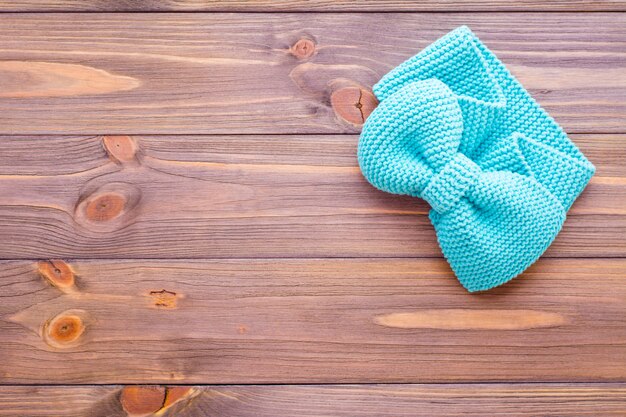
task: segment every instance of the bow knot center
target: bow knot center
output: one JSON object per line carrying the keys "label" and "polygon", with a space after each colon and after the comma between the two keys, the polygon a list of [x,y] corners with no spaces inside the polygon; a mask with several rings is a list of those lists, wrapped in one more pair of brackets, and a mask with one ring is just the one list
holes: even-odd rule
{"label": "bow knot center", "polygon": [[461,153],[457,153],[454,157],[452,157],[440,171],[434,175],[422,193],[422,197],[429,203],[434,210],[440,214],[444,214],[454,208],[461,199],[475,183],[481,170],[478,165]]}

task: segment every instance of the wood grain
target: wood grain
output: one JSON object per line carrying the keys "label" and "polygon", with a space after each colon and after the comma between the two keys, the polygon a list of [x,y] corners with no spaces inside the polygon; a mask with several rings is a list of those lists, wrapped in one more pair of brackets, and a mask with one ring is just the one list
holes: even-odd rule
{"label": "wood grain", "polygon": [[[377,191],[362,178],[356,160],[357,136],[201,136],[85,137],[0,137],[0,259],[53,258],[199,258],[320,257],[389,257],[442,256],[427,214],[429,205],[416,198],[400,197]],[[587,189],[571,209],[563,230],[545,256],[552,257],[626,256],[626,168],[624,164],[626,135],[574,135],[574,139],[599,169]]]}
{"label": "wood grain", "polygon": [[[519,417],[578,417],[583,416],[622,417],[626,409],[626,384],[561,384],[454,384],[436,385],[432,384],[394,385],[346,385],[324,386],[309,385],[291,386],[287,385],[267,386],[206,386],[169,388],[187,390],[191,395],[163,408],[159,415],[166,417],[218,416],[223,417],[371,417],[398,416],[427,417],[473,417],[496,416]],[[67,417],[128,417],[121,403],[122,388],[118,386],[66,386],[44,387],[26,386],[12,387],[2,386],[0,390],[0,417],[34,417],[55,415]]]}
{"label": "wood grain", "polygon": [[[573,1],[504,0],[216,1],[154,0],[0,1],[0,417],[336,416],[626,416],[626,32],[626,12],[625,0]],[[357,131],[377,103],[370,88],[383,74],[452,28],[467,23],[506,64],[598,167],[598,173],[571,211],[563,231],[543,258],[513,282],[484,294],[466,294],[442,258],[423,201],[380,193],[362,179],[355,161]],[[155,13],[151,12],[205,12],[255,12],[251,13]]]}
{"label": "wood grain", "polygon": [[[53,262],[60,271],[71,271],[75,284],[71,291],[50,281],[46,266],[34,261],[5,261],[0,264],[1,299],[0,318],[0,383],[168,383],[281,383],[521,381],[626,381],[626,284],[626,259],[541,259],[522,276],[504,286],[482,294],[470,295],[459,285],[443,259],[382,259],[304,260],[270,259],[266,260],[217,260],[213,261],[115,260]],[[401,313],[410,317],[402,323],[397,318]]]}
{"label": "wood grain", "polygon": [[[53,14],[2,14],[0,63],[0,134],[132,134],[335,133],[358,132],[362,120],[351,118],[353,103],[330,98],[352,96],[338,93],[343,89],[367,91],[383,74],[453,28],[467,23],[494,50],[545,108],[571,133],[626,133],[626,14],[620,13],[520,13],[512,17],[507,13],[400,13],[372,14],[364,13],[220,14],[91,13]],[[348,108],[332,108],[335,103]]]}
{"label": "wood grain", "polygon": [[78,11],[107,12],[174,11],[196,12],[201,11],[252,11],[256,12],[299,11],[305,12],[318,11],[338,12],[349,11],[355,12],[398,11],[452,11],[456,12],[483,11],[626,11],[626,3],[622,0],[543,0],[519,0],[515,1],[497,0],[390,0],[360,0],[356,1],[340,0],[216,0],[62,0],[52,1],[32,0],[0,1],[0,12],[45,11],[71,12]]}

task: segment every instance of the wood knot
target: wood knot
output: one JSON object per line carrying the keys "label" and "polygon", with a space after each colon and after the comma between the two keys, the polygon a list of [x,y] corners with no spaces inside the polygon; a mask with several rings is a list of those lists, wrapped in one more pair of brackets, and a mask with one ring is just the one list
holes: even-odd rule
{"label": "wood knot", "polygon": [[135,141],[129,136],[104,136],[102,140],[104,148],[111,159],[116,162],[122,164],[131,163],[136,161],[137,145]]}
{"label": "wood knot", "polygon": [[38,273],[52,285],[65,292],[73,288],[75,283],[75,275],[70,266],[62,260],[48,260],[38,262]]}
{"label": "wood knot", "polygon": [[336,91],[331,94],[331,104],[336,114],[344,120],[354,125],[362,125],[367,118],[378,105],[378,101],[372,92],[359,87],[345,87]]}
{"label": "wood knot", "polygon": [[302,38],[295,43],[290,49],[292,55],[299,59],[306,59],[312,56],[315,52],[315,47],[316,49],[315,43],[311,40],[306,38]]}
{"label": "wood knot", "polygon": [[113,221],[128,215],[139,203],[141,196],[140,190],[136,187],[127,183],[110,183],[95,189],[86,191],[86,195],[80,197],[76,206],[75,213],[75,217],[78,222],[85,223],[93,226],[114,227],[119,226],[118,222]]}
{"label": "wood knot", "polygon": [[149,295],[151,297],[153,305],[158,308],[173,309],[177,307],[177,301],[180,296],[175,292],[169,291],[164,289],[159,291],[150,291]]}
{"label": "wood knot", "polygon": [[120,397],[120,402],[124,410],[131,416],[135,417],[151,415],[159,410],[163,407],[165,401],[166,391],[164,387],[160,386],[127,386],[122,389]]}
{"label": "wood knot", "polygon": [[163,408],[166,408],[186,398],[188,398],[195,394],[195,390],[190,387],[180,386],[177,387],[168,387],[166,391],[166,396]]}
{"label": "wood knot", "polygon": [[44,324],[43,337],[47,344],[54,347],[61,348],[67,348],[76,345],[79,339],[84,332],[86,327],[84,319],[83,320],[84,312],[80,310],[68,310],[56,316]]}
{"label": "wood knot", "polygon": [[120,403],[124,411],[131,417],[138,417],[149,416],[158,412],[159,416],[165,410],[181,400],[190,398],[197,393],[195,389],[188,387],[138,386],[127,386],[122,389],[120,396]]}
{"label": "wood knot", "polygon": [[87,219],[97,222],[105,221],[113,219],[119,216],[122,212],[126,204],[126,200],[124,196],[116,193],[110,193],[97,196],[87,202],[85,209]]}

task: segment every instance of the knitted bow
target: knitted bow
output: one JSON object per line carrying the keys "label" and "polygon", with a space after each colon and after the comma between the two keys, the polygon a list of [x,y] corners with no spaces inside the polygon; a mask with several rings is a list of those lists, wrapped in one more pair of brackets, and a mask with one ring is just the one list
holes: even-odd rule
{"label": "knitted bow", "polygon": [[463,286],[470,291],[486,290],[506,282],[522,272],[546,250],[561,229],[566,212],[592,176],[595,169],[553,120],[535,102],[499,61],[465,26],[452,32],[389,73],[373,89],[381,102],[365,123],[359,144],[359,161],[363,174],[374,186],[385,191],[424,198],[431,206],[430,216],[444,255]]}

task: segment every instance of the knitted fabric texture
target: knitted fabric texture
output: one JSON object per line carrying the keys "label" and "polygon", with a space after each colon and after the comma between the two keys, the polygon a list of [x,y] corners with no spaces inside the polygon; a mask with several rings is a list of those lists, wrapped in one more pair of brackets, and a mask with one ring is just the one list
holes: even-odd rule
{"label": "knitted fabric texture", "polygon": [[567,211],[593,175],[595,168],[569,139],[561,128],[534,100],[491,51],[466,27],[459,27],[385,75],[372,89],[380,103],[364,124],[358,147],[359,164],[366,179],[376,187],[387,192],[424,198],[431,206],[430,218],[435,228],[440,247],[462,285],[469,291],[481,291],[503,284],[521,273],[541,256],[561,229]]}

